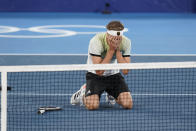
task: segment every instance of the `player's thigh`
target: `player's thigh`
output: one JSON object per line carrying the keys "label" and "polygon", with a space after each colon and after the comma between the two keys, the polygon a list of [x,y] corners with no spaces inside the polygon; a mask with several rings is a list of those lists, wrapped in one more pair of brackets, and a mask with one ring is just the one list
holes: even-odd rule
{"label": "player's thigh", "polygon": [[127,85],[123,76],[119,73],[117,74],[116,74],[112,76],[114,78],[110,80],[110,85],[107,86],[106,92],[110,95],[112,96],[117,100],[118,97],[121,93],[126,92],[130,92],[130,91]]}
{"label": "player's thigh", "polygon": [[[103,92],[105,89],[104,85],[103,87],[103,82],[98,78],[101,77],[97,75],[89,72],[87,74],[86,84],[86,88],[85,97],[97,95],[100,97]],[[89,97],[89,99],[95,99],[93,98]]]}

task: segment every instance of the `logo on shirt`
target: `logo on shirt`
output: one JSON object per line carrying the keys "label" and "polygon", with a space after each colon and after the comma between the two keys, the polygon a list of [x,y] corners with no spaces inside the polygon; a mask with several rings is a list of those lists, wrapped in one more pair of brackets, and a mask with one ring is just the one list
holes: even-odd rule
{"label": "logo on shirt", "polygon": [[85,94],[87,95],[91,94],[91,91],[89,89],[88,92]]}

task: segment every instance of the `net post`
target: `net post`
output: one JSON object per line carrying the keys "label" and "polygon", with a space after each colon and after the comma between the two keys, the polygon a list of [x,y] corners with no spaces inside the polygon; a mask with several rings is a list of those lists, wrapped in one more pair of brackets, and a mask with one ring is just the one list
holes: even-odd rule
{"label": "net post", "polygon": [[7,72],[1,72],[1,83],[2,87],[1,94],[1,131],[7,131]]}

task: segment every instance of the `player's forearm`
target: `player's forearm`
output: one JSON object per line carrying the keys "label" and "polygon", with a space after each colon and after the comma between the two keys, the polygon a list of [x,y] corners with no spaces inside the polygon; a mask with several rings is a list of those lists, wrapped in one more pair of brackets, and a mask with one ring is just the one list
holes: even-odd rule
{"label": "player's forearm", "polygon": [[[118,49],[116,52],[116,56],[118,63],[131,63],[128,61],[126,61],[122,55],[122,54]],[[123,71],[122,69],[123,74],[126,74],[124,75],[128,74],[129,70],[128,69],[124,69]]]}
{"label": "player's forearm", "polygon": [[106,64],[110,63],[115,51],[113,50],[109,50],[106,54],[105,58],[102,60],[100,64]]}
{"label": "player's forearm", "polygon": [[126,61],[122,55],[122,53],[120,51],[116,51],[116,56],[118,63],[128,63],[130,62]]}
{"label": "player's forearm", "polygon": [[[111,60],[113,56],[115,51],[113,50],[109,50],[106,55],[104,59],[99,63],[102,64],[106,64],[110,63]],[[96,74],[101,76],[101,74],[102,76],[105,70],[96,70]]]}

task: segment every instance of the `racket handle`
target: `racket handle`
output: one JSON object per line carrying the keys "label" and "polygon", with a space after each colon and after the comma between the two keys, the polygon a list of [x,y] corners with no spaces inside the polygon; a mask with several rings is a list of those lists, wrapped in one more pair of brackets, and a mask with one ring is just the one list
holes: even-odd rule
{"label": "racket handle", "polygon": [[38,114],[43,114],[45,111],[46,110],[38,110]]}

